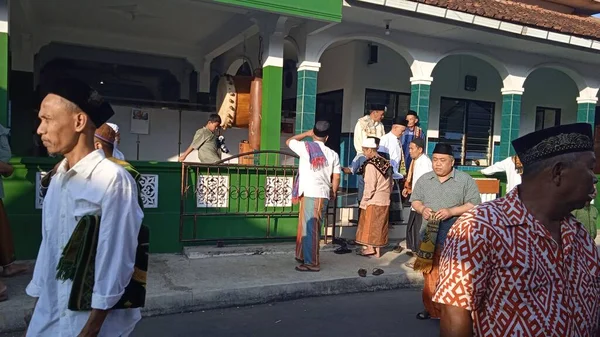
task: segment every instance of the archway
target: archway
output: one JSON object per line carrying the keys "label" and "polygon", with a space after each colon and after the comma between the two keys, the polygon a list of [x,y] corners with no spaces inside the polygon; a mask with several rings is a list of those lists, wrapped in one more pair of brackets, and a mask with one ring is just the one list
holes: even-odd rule
{"label": "archway", "polygon": [[450,54],[438,61],[432,74],[433,79],[430,96],[430,106],[428,136],[428,153],[432,152],[433,147],[439,142],[449,143],[453,146],[455,159],[458,165],[481,166],[489,166],[494,160],[494,153],[499,153],[498,148],[500,144],[503,77],[508,75],[503,65],[495,60],[475,53],[464,52]]}
{"label": "archway", "polygon": [[562,69],[556,67],[542,66],[533,69],[528,75],[524,85],[525,90],[522,99],[520,136],[541,129],[568,123],[573,123],[577,121],[577,99],[579,92],[585,88],[585,84],[578,78],[576,72],[569,71],[577,77],[573,78]]}

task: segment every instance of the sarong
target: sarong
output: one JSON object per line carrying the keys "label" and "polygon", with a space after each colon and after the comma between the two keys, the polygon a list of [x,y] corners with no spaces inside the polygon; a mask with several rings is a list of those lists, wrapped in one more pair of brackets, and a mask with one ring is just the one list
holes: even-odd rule
{"label": "sarong", "polygon": [[362,245],[377,247],[385,247],[388,243],[388,232],[389,223],[388,212],[389,206],[368,205],[366,209],[361,211],[356,236],[356,242]]}
{"label": "sarong", "polygon": [[11,264],[15,261],[15,256],[14,245],[11,231],[9,222],[4,206],[3,202],[0,198],[0,267],[5,267]]}
{"label": "sarong", "polygon": [[406,233],[406,244],[407,248],[413,252],[417,252],[419,248],[420,238],[420,233],[422,222],[422,216],[415,211],[411,210],[407,224]]}
{"label": "sarong", "polygon": [[424,285],[422,297],[423,302],[425,309],[429,314],[433,318],[439,319],[441,315],[441,308],[440,304],[433,302],[432,299],[435,293],[438,284],[439,278],[439,266],[441,254],[443,247],[437,246],[434,253],[433,258],[433,266],[431,272],[427,273],[423,273],[424,279]]}
{"label": "sarong", "polygon": [[304,261],[304,264],[313,267],[319,267],[319,247],[321,227],[325,224],[326,218],[326,214],[329,200],[324,198],[314,198],[301,196],[300,199],[300,205],[296,245],[296,259]]}
{"label": "sarong", "polygon": [[402,224],[402,211],[403,207],[402,202],[400,185],[399,181],[394,179],[393,186],[390,196],[389,218],[389,222],[391,225]]}

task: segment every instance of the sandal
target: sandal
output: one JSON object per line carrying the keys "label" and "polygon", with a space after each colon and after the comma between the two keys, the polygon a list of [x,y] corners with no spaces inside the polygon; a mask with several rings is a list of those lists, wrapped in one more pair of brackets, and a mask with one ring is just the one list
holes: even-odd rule
{"label": "sandal", "polygon": [[4,267],[2,273],[0,273],[0,277],[2,277],[9,278],[14,277],[28,273],[30,271],[30,267],[26,265],[18,264],[13,264],[11,269],[15,270],[9,273],[7,271],[7,267]]}
{"label": "sandal", "polygon": [[400,253],[405,249],[399,245],[397,246],[393,249],[394,254],[395,253]]}
{"label": "sandal", "polygon": [[419,320],[429,320],[431,317],[429,313],[425,311],[424,311],[417,314],[416,317]]}
{"label": "sandal", "polygon": [[297,258],[295,258],[295,261],[301,264],[304,264],[304,260]]}
{"label": "sandal", "polygon": [[416,256],[415,255],[415,253],[413,251],[409,250],[406,252],[406,255],[410,257]]}
{"label": "sandal", "polygon": [[360,256],[366,257],[370,257],[376,255],[376,252],[368,253],[366,253],[363,251],[355,253]]}
{"label": "sandal", "polygon": [[317,268],[310,267],[304,264],[298,265],[300,266],[295,267],[295,270],[301,272],[319,272],[320,270],[321,269]]}
{"label": "sandal", "polygon": [[367,271],[366,269],[362,269],[362,268],[358,270],[358,275],[361,277],[366,277],[367,275]]}
{"label": "sandal", "polygon": [[383,270],[379,268],[374,268],[372,274],[372,275],[377,276],[384,274],[384,270]]}
{"label": "sandal", "polygon": [[409,268],[414,269],[414,262],[409,262],[405,263],[405,266]]}

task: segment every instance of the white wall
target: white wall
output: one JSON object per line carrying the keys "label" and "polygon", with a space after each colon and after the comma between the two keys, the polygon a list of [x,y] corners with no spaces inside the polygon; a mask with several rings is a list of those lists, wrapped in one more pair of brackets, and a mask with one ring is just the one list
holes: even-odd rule
{"label": "white wall", "polygon": [[[130,122],[131,106],[121,106],[113,105],[115,114],[109,121],[119,125],[121,136],[121,141],[119,148],[124,154],[127,160],[156,161],[177,161],[179,156],[178,150],[179,128],[179,114],[178,110],[162,109],[142,109],[150,113],[150,131],[148,135],[139,135],[139,159],[137,155],[137,143],[138,135],[130,133]],[[185,151],[192,141],[195,132],[206,124],[210,112],[188,111],[182,111],[181,130],[181,152]],[[248,129],[232,128],[223,131],[225,142],[230,151],[230,155],[224,155],[223,158],[239,154],[239,145],[241,141],[248,140]],[[193,151],[187,158],[188,162],[198,162],[197,151]],[[286,149],[285,140],[291,135],[281,134],[282,149]],[[230,163],[237,163],[237,159],[233,159]]]}
{"label": "white wall", "polygon": [[[494,141],[500,141],[501,127],[502,95],[501,91],[502,85],[502,81],[496,69],[484,61],[471,56],[456,55],[445,58],[438,63],[433,73],[433,82],[431,87],[428,136],[434,138],[439,137],[440,102],[442,97],[477,100],[495,103],[495,111],[493,133],[495,137]],[[464,83],[466,75],[477,76],[477,90],[473,92],[464,90]]]}
{"label": "white wall", "polygon": [[342,128],[342,132],[353,132],[356,120],[364,115],[365,101],[365,92],[367,88],[405,93],[410,93],[410,70],[407,63],[399,54],[384,46],[379,45],[378,63],[369,65],[368,60],[369,55],[368,42],[364,41],[353,41],[328,49],[321,58],[321,68],[319,73],[318,88],[319,93],[342,89],[344,89],[344,102]]}
{"label": "white wall", "polygon": [[522,98],[522,105],[520,135],[526,134],[535,130],[536,107],[557,108],[561,109],[561,124],[575,123],[577,118],[577,104],[576,99],[579,94],[576,86],[569,76],[560,71],[547,68],[543,68],[535,71],[529,76],[525,83],[524,87],[525,91]]}

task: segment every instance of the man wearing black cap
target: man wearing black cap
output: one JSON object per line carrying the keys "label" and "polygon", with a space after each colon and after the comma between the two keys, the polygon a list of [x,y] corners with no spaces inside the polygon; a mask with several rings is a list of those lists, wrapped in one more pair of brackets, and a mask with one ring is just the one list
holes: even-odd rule
{"label": "man wearing black cap", "polygon": [[[114,113],[112,109],[95,90],[80,81],[69,79],[56,82],[50,89],[42,102],[39,115],[41,122],[37,131],[49,153],[60,154],[65,158],[59,165],[51,181],[44,201],[42,221],[42,241],[32,280],[25,291],[37,301],[26,336],[129,336],[141,317],[139,309],[110,310],[117,308],[125,289],[131,280],[134,269],[138,235],[143,217],[143,213],[138,203],[138,193],[135,181],[123,168],[107,159],[101,150],[94,150],[94,134],[96,127],[106,122]],[[88,241],[71,235],[83,224],[96,228],[95,244],[88,248]],[[90,275],[88,270],[93,270],[93,285],[81,280],[80,275]],[[81,252],[86,254],[71,254],[78,244]]]}
{"label": "man wearing black cap", "polygon": [[484,204],[466,213],[450,231],[441,262],[440,283],[434,301],[443,304],[441,331],[442,337],[459,336],[596,336],[600,311],[600,256],[593,241],[582,224],[571,215],[572,210],[583,207],[592,198],[597,180],[593,171],[596,163],[593,147],[592,127],[586,123],[578,123],[541,130],[514,140],[512,144],[523,165],[522,183],[503,197]]}
{"label": "man wearing black cap", "polygon": [[393,175],[392,177],[394,182],[390,197],[391,198],[391,202],[389,210],[390,213],[389,218],[390,225],[400,224],[402,221],[402,201],[400,184],[399,180],[403,179],[406,172],[402,150],[399,142],[399,138],[406,128],[407,123],[405,120],[401,120],[394,123],[390,132],[381,137],[378,152],[381,156],[390,161],[393,169]]}
{"label": "man wearing black cap", "polygon": [[[326,219],[326,215],[329,199],[335,200],[340,181],[340,167],[338,154],[325,145],[329,134],[330,124],[326,121],[318,121],[313,129],[290,138],[286,142],[287,146],[300,157],[299,161],[298,174],[294,182],[292,197],[294,202],[300,202],[299,220],[296,247],[296,260],[300,265],[295,268],[300,272],[316,272],[320,271],[319,253],[320,229]],[[309,137],[314,140],[306,142],[301,140]]]}
{"label": "man wearing black cap", "polygon": [[479,191],[475,181],[468,174],[453,168],[454,162],[453,150],[450,144],[438,143],[435,148],[432,155],[433,171],[423,174],[416,183],[410,199],[413,209],[422,216],[421,231],[421,240],[417,254],[417,259],[414,264],[414,270],[423,272],[424,277],[423,302],[426,310],[417,314],[417,319],[440,318],[440,307],[431,301],[437,287],[438,277],[439,260],[445,243],[446,235],[458,217],[481,202]]}
{"label": "man wearing black cap", "polygon": [[419,119],[417,113],[410,109],[406,116],[407,126],[401,137],[401,142],[405,159],[406,168],[410,168],[412,160],[409,153],[409,147],[412,140],[419,138],[424,139],[424,135],[421,128],[417,126]]}
{"label": "man wearing black cap", "polygon": [[362,151],[362,145],[365,139],[370,136],[380,138],[385,135],[384,125],[381,122],[387,109],[386,105],[374,104],[369,107],[369,114],[358,119],[354,131],[354,146],[358,156]]}

